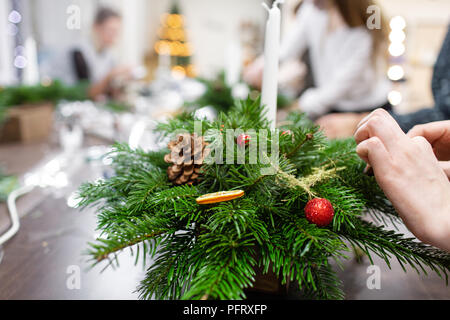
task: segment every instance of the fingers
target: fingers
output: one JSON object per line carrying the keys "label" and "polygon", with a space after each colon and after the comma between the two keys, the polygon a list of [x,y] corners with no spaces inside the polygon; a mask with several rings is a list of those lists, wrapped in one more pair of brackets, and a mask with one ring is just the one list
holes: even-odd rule
{"label": "fingers", "polygon": [[372,137],[372,138],[365,140],[358,145],[356,151],[360,158],[374,168],[375,173],[380,172],[388,172],[388,163],[390,156],[384,145],[381,140],[377,137]]}
{"label": "fingers", "polygon": [[380,108],[366,114],[364,114],[364,116],[360,121],[357,127],[358,128],[362,126],[368,122],[372,117],[377,116],[381,116],[383,117],[388,116],[392,118],[389,113],[385,110],[381,108]]}
{"label": "fingers", "polygon": [[361,120],[357,126],[357,129],[366,123],[373,114],[373,112],[370,113],[364,116],[363,120],[362,118]]}
{"label": "fingers", "polygon": [[411,138],[418,136],[425,136],[426,125],[417,125],[408,131],[407,136]]}
{"label": "fingers", "polygon": [[437,142],[447,145],[450,149],[450,121],[442,121],[438,122],[433,122],[426,124],[414,126],[406,135],[411,138],[419,136],[425,137],[424,138],[433,145]]}
{"label": "fingers", "polygon": [[260,88],[260,84],[262,80],[263,71],[264,67],[264,60],[263,56],[259,56],[254,62],[244,69],[243,76],[244,81],[254,86],[259,86]]}
{"label": "fingers", "polygon": [[407,134],[410,138],[418,136],[423,136],[431,143],[447,135],[450,135],[450,121],[440,121],[438,122],[432,122],[427,124],[417,125],[412,128]]}
{"label": "fingers", "polygon": [[422,151],[427,152],[429,152],[431,155],[433,152],[431,144],[424,138],[425,137],[420,136],[416,136],[411,139],[412,142],[419,147]]}
{"label": "fingers", "polygon": [[395,151],[396,147],[406,136],[401,129],[395,120],[391,117],[389,113],[382,109],[377,109],[365,118],[358,124],[356,132],[354,136],[356,141],[358,144],[373,137],[378,137],[388,151]]}
{"label": "fingers", "polygon": [[354,136],[356,141],[358,144],[356,152],[371,167],[376,175],[385,172],[389,172],[389,165],[390,155],[388,149],[388,144],[391,149],[395,149],[395,144],[397,144],[399,139],[405,137],[404,133],[392,117],[383,109],[377,109],[362,119],[357,126],[357,129]]}

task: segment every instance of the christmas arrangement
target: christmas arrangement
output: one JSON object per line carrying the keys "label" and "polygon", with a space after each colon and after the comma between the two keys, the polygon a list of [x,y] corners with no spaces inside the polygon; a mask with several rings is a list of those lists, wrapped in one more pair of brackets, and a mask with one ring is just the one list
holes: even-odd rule
{"label": "christmas arrangement", "polygon": [[[7,110],[12,107],[19,106],[25,104],[37,104],[47,102],[57,103],[62,100],[71,101],[81,101],[89,99],[87,93],[88,83],[82,83],[72,86],[67,86],[57,80],[48,83],[29,86],[20,85],[0,88],[0,124],[7,119]],[[115,101],[111,101],[104,105],[105,107],[113,112],[122,112],[128,110],[129,107],[120,102]]]}
{"label": "christmas arrangement", "polygon": [[[234,104],[234,100],[238,99],[233,93],[233,88],[226,83],[225,78],[225,72],[220,72],[214,79],[196,78],[199,82],[203,83],[205,87],[205,93],[193,102],[189,102],[186,106],[189,111],[191,107],[200,108],[208,106],[213,108],[218,112],[227,112]],[[284,95],[279,93],[277,97],[277,102],[278,108],[282,109],[288,107],[292,102],[289,98]],[[248,92],[251,92],[250,97],[256,99],[260,96],[260,92],[256,89],[250,87],[243,83],[240,83],[241,88],[246,88]]]}
{"label": "christmas arrangement", "polygon": [[87,83],[81,83],[75,86],[67,86],[57,80],[48,83],[35,85],[33,86],[22,85],[6,87],[1,89],[0,101],[0,105],[4,106],[13,105],[17,105],[27,103],[36,103],[44,101],[54,101],[66,99],[67,100],[81,100],[86,99],[86,95]]}
{"label": "christmas arrangement", "polygon": [[201,82],[205,86],[205,90],[204,94],[191,104],[190,102],[188,106],[195,106],[199,108],[207,106],[211,106],[218,112],[223,112],[228,111],[233,104],[234,99],[232,92],[232,88],[226,84],[225,79],[225,73],[221,71],[216,78],[211,80],[202,78],[197,78],[197,80]]}
{"label": "christmas arrangement", "polygon": [[[263,275],[272,271],[283,284],[296,282],[305,297],[313,299],[340,299],[344,298],[341,283],[333,269],[355,249],[362,250],[368,257],[379,256],[390,266],[392,260],[398,261],[405,271],[407,265],[426,274],[430,269],[446,280],[450,265],[449,254],[387,229],[389,225],[399,223],[399,218],[373,178],[363,173],[365,165],[356,155],[354,140],[327,141],[318,128],[300,114],[292,114],[279,130],[271,130],[259,100],[236,101],[228,113],[220,113],[216,121],[196,120],[193,114],[186,113],[158,126],[158,130],[168,143],[163,150],[147,152],[118,143],[110,154],[115,175],[109,178],[83,184],[79,189],[80,207],[95,206],[98,213],[98,227],[102,232],[101,238],[89,245],[88,254],[95,265],[103,262],[108,266],[117,266],[119,252],[130,250],[136,262],[149,263],[146,274],[138,288],[141,299],[240,299],[246,297],[246,290],[252,288],[259,269]],[[217,161],[219,154],[226,155],[226,161]]]}

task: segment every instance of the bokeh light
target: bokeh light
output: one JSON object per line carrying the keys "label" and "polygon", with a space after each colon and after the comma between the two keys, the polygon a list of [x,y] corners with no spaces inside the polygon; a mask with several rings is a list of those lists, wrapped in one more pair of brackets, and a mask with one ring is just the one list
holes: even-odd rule
{"label": "bokeh light", "polygon": [[402,102],[403,98],[401,92],[394,90],[388,94],[388,100],[393,106],[397,106]]}
{"label": "bokeh light", "polygon": [[406,28],[406,23],[405,19],[401,16],[396,16],[392,18],[390,22],[390,26],[392,30],[402,30]]}
{"label": "bokeh light", "polygon": [[14,59],[14,65],[16,68],[23,69],[27,66],[28,62],[26,58],[24,56],[20,55]]}
{"label": "bokeh light", "polygon": [[388,71],[388,76],[390,80],[397,81],[401,80],[404,77],[405,73],[405,72],[402,66],[398,65],[394,65],[390,67]]}
{"label": "bokeh light", "polygon": [[402,30],[392,30],[390,33],[389,38],[392,43],[401,43],[405,41],[406,37],[406,35],[404,31]]}
{"label": "bokeh light", "polygon": [[21,22],[22,21],[22,17],[20,13],[17,11],[15,10],[11,11],[11,12],[8,17],[8,21],[12,23],[17,24]]}
{"label": "bokeh light", "polygon": [[391,43],[389,47],[389,52],[392,56],[397,57],[398,57],[404,54],[406,50],[405,45],[402,43]]}

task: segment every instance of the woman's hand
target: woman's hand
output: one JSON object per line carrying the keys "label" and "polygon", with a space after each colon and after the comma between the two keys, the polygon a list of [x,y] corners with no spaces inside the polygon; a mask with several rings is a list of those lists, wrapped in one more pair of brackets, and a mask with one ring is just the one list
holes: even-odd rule
{"label": "woman's hand", "polygon": [[88,90],[88,94],[91,99],[95,101],[100,101],[105,98],[106,95],[110,89],[112,82],[116,79],[121,78],[125,80],[129,80],[131,78],[131,74],[132,68],[128,66],[120,66],[112,69],[103,79],[96,83],[92,84]]}
{"label": "woman's hand", "polygon": [[264,68],[264,57],[260,56],[243,70],[243,80],[250,85],[258,89],[261,89],[262,85]]}
{"label": "woman's hand", "polygon": [[407,135],[412,138],[414,137],[421,136],[425,138],[432,146],[435,154],[437,158],[441,161],[440,164],[444,171],[450,180],[450,121],[440,121],[421,125],[417,125],[410,130]]}
{"label": "woman's hand", "polygon": [[393,118],[384,110],[378,109],[361,121],[355,134],[355,139],[358,145],[357,150],[358,155],[373,168],[376,180],[394,206],[407,227],[416,237],[425,242],[444,249],[450,251],[450,183],[433,152],[433,148],[425,138],[420,136],[412,137],[405,135]]}
{"label": "woman's hand", "polygon": [[424,137],[432,146],[435,154],[437,158],[441,161],[450,161],[450,121],[445,121],[433,122],[426,124],[414,126],[407,134],[410,138],[420,136]]}
{"label": "woman's hand", "polygon": [[109,81],[112,81],[117,78],[122,78],[127,80],[131,79],[132,71],[132,67],[128,66],[119,66],[112,69],[107,76]]}
{"label": "woman's hand", "polygon": [[345,113],[334,113],[320,117],[316,122],[321,128],[329,139],[333,139],[346,138],[351,137],[355,133],[358,123],[369,114]]}

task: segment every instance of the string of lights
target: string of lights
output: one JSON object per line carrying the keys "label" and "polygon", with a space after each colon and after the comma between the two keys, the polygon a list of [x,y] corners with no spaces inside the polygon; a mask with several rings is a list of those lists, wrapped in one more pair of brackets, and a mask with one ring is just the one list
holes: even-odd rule
{"label": "string of lights", "polygon": [[21,30],[22,24],[21,4],[21,0],[11,0],[11,7],[12,9],[8,16],[8,34],[14,38],[14,60],[13,64],[16,69],[16,74],[20,82],[23,75],[23,69],[27,67],[28,61],[26,57],[24,44]]}
{"label": "string of lights", "polygon": [[[405,42],[406,38],[405,27],[406,29],[406,23],[405,19],[401,16],[394,16],[390,21],[390,28],[391,30],[389,36],[390,45],[389,46],[390,62],[390,66],[387,73],[388,78],[395,83],[397,83],[405,80],[405,71],[403,65],[405,60],[404,57],[406,50]],[[400,105],[403,100],[403,95],[396,87],[389,93],[388,98],[389,102],[394,106]]]}

